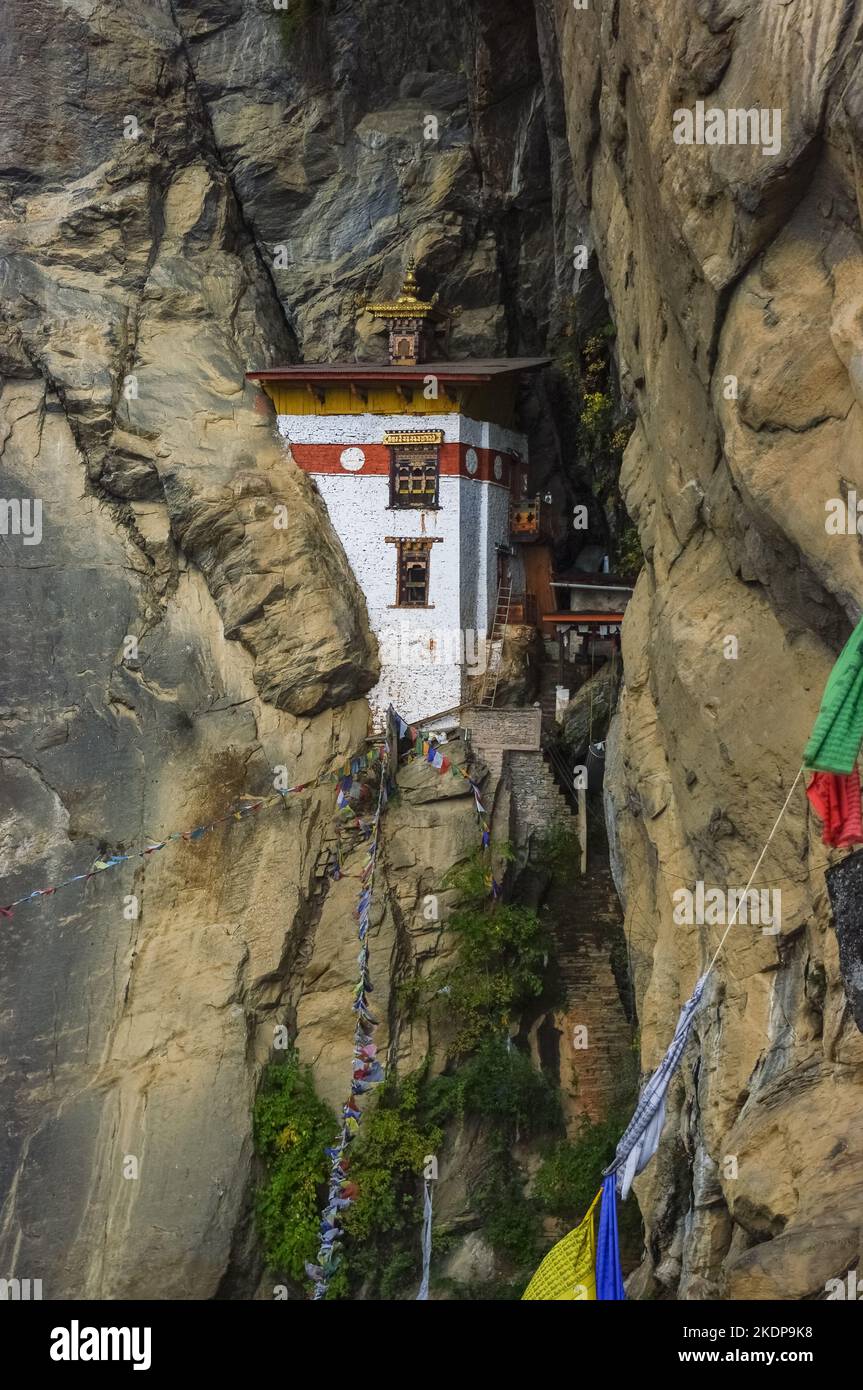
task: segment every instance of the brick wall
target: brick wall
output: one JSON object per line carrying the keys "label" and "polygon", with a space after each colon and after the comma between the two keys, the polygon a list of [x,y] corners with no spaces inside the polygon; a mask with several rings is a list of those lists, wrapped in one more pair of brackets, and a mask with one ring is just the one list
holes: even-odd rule
{"label": "brick wall", "polygon": [[562,821],[575,827],[575,818],[566,799],[554,779],[541,751],[508,750],[503,759],[506,776],[512,792],[514,837],[516,848],[525,846],[532,835],[545,835],[554,824]]}
{"label": "brick wall", "polygon": [[541,724],[541,710],[538,706],[525,709],[517,708],[486,709],[476,706],[463,710],[461,725],[470,732],[471,739],[478,752],[494,750],[538,750],[540,746]]}

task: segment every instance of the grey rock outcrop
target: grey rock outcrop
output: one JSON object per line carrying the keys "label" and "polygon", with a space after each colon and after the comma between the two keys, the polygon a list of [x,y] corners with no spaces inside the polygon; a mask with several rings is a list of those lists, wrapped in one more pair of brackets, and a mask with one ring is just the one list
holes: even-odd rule
{"label": "grey rock outcrop", "polygon": [[[860,0],[805,5],[768,0],[595,0],[583,11],[562,0],[320,4],[305,29],[239,0],[167,0],[141,7],[13,1],[5,21],[0,119],[0,492],[43,501],[42,545],[0,536],[4,584],[0,853],[6,900],[86,868],[98,857],[211,820],[239,795],[269,791],[275,767],[307,782],[361,747],[377,660],[362,601],[318,497],[275,438],[272,410],[243,372],[300,356],[319,360],[354,352],[354,293],[395,289],[408,253],[446,301],[461,303],[453,354],[542,351],[570,318],[580,283],[572,248],[583,244],[597,255],[617,329],[621,383],[638,417],[620,481],[648,560],[624,621],[624,693],[609,742],[607,774],[614,870],[626,903],[645,1071],[662,1055],[679,1008],[717,938],[710,928],[674,924],[672,892],[697,880],[742,888],[794,777],[825,678],[863,593],[859,536],[825,529],[825,503],[863,492],[861,463]],[[331,788],[243,824],[167,850],[2,919],[2,1272],[44,1278],[46,1297],[246,1297],[258,1284],[249,1224],[251,1102],[276,1020],[290,1019],[332,1096],[349,1041],[341,1008],[348,968],[347,887],[317,903],[315,867],[331,827]],[[852,1260],[863,1222],[863,1040],[849,1012],[822,874],[827,859],[800,792],[774,839],[764,872],[782,891],[782,932],[736,929],[671,1099],[666,1139],[638,1186],[650,1251],[632,1290],[675,1297],[811,1297]],[[377,926],[393,1054],[411,1065],[429,1042],[400,1026],[394,984],[442,950],[437,932],[415,924],[416,903],[472,839],[470,797],[422,798],[401,809],[388,846],[397,905]],[[782,111],[781,149],[674,143],[673,112],[696,103]],[[524,402],[533,451],[553,479],[569,465],[566,434],[543,387]],[[357,352],[379,354],[373,323],[360,319]]]}
{"label": "grey rock outcrop", "polygon": [[[269,793],[277,768],[305,783],[362,748],[378,660],[361,597],[314,487],[284,451],[267,398],[243,379],[248,368],[354,352],[354,291],[395,283],[411,250],[442,294],[462,305],[452,350],[483,353],[540,346],[566,289],[556,270],[565,250],[565,145],[558,85],[554,131],[544,104],[544,72],[554,69],[549,14],[538,31],[513,2],[504,7],[321,6],[326,32],[283,42],[279,13],[233,0],[56,6],[13,3],[2,48],[0,263],[0,493],[43,501],[42,544],[0,537],[4,579],[0,855],[5,901],[87,869],[96,860],[211,821],[241,796]],[[251,1105],[276,1022],[297,1023],[302,1054],[319,1059],[323,1090],[334,1095],[349,1054],[351,1017],[342,977],[355,955],[346,881],[320,904],[316,866],[331,833],[333,788],[324,786],[244,824],[213,831],[21,908],[3,924],[0,1011],[3,1027],[0,1267],[42,1279],[45,1297],[246,1297],[258,1287],[258,1257],[250,1237]],[[441,954],[440,928],[418,927],[417,965],[410,938],[416,897],[476,841],[472,798],[425,792],[404,831],[391,823],[395,905],[379,927],[377,986],[386,999],[393,978]],[[429,1044],[401,1026],[393,1003],[392,1050],[414,1065]],[[361,320],[359,353],[381,351]],[[440,123],[436,140],[424,139],[426,114]]]}
{"label": "grey rock outcrop", "polygon": [[[606,781],[614,865],[625,901],[646,1071],[660,1059],[682,1003],[718,943],[721,927],[674,922],[675,891],[702,883],[743,889],[796,776],[830,665],[860,610],[863,573],[857,536],[829,534],[826,505],[863,484],[854,437],[859,431],[859,280],[863,266],[858,169],[861,6],[675,0],[649,7],[628,0],[578,11],[560,1],[557,8],[573,166],[615,318],[622,379],[638,414],[620,482],[647,559],[623,625],[624,690],[609,742]],[[863,1166],[856,1137],[863,1113],[863,1041],[848,1007],[823,879],[828,853],[809,814],[801,781],[764,860],[757,884],[781,891],[781,932],[742,923],[733,929],[696,1026],[697,1039],[676,1084],[661,1152],[637,1184],[649,1251],[635,1287],[642,1296],[812,1298],[846,1267],[863,1231]],[[676,111],[765,108],[772,129],[781,112],[780,147],[765,154],[764,143],[676,143]],[[844,1228],[841,1242],[818,1235],[835,1222]]]}

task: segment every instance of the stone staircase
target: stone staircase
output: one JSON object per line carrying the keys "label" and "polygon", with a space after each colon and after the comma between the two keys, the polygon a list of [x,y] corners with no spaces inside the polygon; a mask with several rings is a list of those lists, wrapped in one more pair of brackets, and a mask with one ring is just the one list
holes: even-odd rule
{"label": "stone staircase", "polygon": [[552,727],[555,721],[556,703],[556,688],[559,683],[559,667],[557,662],[546,662],[541,663],[540,676],[539,699],[541,708],[543,729],[548,730]]}
{"label": "stone staircase", "polygon": [[584,683],[589,675],[589,669],[584,662],[565,662],[561,680],[559,661],[547,660],[540,666],[539,701],[542,712],[543,731],[549,732],[555,723],[557,686],[561,684],[570,691],[571,698]]}
{"label": "stone staircase", "polygon": [[636,1065],[632,1051],[631,1000],[623,1000],[611,961],[622,943],[622,914],[607,858],[592,833],[589,837],[589,872],[583,877],[575,874],[565,886],[552,888],[547,901],[553,915],[556,971],[565,1003],[555,1012],[554,1023],[560,1042],[560,1073],[564,1108],[571,1135],[577,1134],[581,1114],[587,1114],[594,1122],[606,1117],[634,1087]]}
{"label": "stone staircase", "polygon": [[545,754],[539,751],[508,751],[507,762],[520,829],[525,837],[530,833],[546,834],[554,824],[562,824],[575,830],[577,819],[568,800],[558,785]]}
{"label": "stone staircase", "polygon": [[[584,877],[574,874],[570,885],[573,897],[573,911],[563,914],[555,935],[556,949],[561,978],[568,987],[576,987],[584,982],[583,956],[585,952],[591,953],[603,942],[609,942],[621,925],[622,914],[607,859],[604,863],[593,856],[588,863],[588,872]],[[612,977],[611,997],[617,999],[617,991]]]}

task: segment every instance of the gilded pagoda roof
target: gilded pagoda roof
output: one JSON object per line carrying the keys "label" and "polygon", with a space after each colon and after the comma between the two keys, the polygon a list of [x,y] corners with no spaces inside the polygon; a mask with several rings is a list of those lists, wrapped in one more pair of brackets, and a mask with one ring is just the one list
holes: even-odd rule
{"label": "gilded pagoda roof", "polygon": [[388,318],[442,318],[446,315],[438,303],[437,293],[429,300],[421,299],[415,273],[415,264],[412,260],[407,268],[399,295],[394,300],[361,303],[361,307],[376,316]]}

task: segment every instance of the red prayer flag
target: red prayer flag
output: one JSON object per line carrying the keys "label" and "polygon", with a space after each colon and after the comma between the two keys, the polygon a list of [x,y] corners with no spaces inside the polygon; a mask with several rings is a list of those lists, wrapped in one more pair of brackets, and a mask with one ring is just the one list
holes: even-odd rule
{"label": "red prayer flag", "polygon": [[823,823],[822,838],[824,844],[835,847],[845,847],[863,842],[863,819],[861,815],[861,792],[859,774],[856,768],[850,774],[816,771],[807,789],[807,796],[816,814]]}

